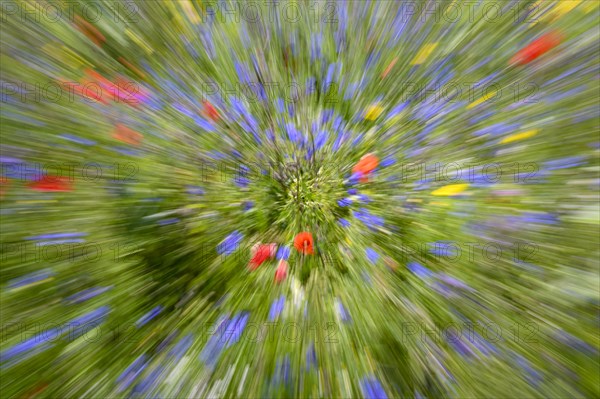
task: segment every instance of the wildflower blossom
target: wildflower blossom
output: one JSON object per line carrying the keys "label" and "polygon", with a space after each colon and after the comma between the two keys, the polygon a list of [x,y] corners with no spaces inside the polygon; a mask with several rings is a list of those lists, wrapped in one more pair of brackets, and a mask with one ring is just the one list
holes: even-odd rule
{"label": "wildflower blossom", "polygon": [[289,258],[290,254],[290,248],[287,246],[283,246],[285,245],[281,246],[280,246],[277,252],[277,256],[276,254],[277,259],[282,260],[286,260]]}
{"label": "wildflower blossom", "polygon": [[275,273],[275,282],[277,283],[281,283],[287,277],[288,265],[287,261],[281,259],[279,262],[278,266]]}
{"label": "wildflower blossom", "polygon": [[368,180],[369,175],[375,170],[379,163],[379,159],[375,155],[371,154],[367,154],[361,158],[359,162],[353,167],[352,172],[360,174],[360,181],[363,182],[369,181]]}
{"label": "wildflower blossom", "polygon": [[205,115],[209,117],[211,120],[216,121],[219,119],[219,114],[215,107],[209,102],[208,101],[204,101],[203,103]]}
{"label": "wildflower blossom", "polygon": [[243,238],[243,236],[239,231],[234,231],[223,240],[217,247],[217,252],[220,254],[230,255],[237,249]]}
{"label": "wildflower blossom", "polygon": [[140,145],[143,137],[141,134],[122,124],[117,124],[113,133],[113,137],[118,140],[131,145],[138,146]]}
{"label": "wildflower blossom", "polygon": [[511,63],[516,63],[522,65],[530,63],[560,44],[561,40],[561,36],[556,32],[551,32],[543,35],[522,49],[511,59]]}
{"label": "wildflower blossom", "polygon": [[285,296],[281,295],[280,297],[273,301],[269,313],[268,321],[274,321],[280,315],[283,310],[283,309],[285,302]]}
{"label": "wildflower blossom", "polygon": [[368,260],[373,264],[376,264],[380,256],[376,251],[371,248],[367,248],[365,252]]}
{"label": "wildflower blossom", "polygon": [[45,175],[40,178],[29,184],[28,185],[30,188],[36,191],[53,192],[68,192],[74,190],[68,177]]}
{"label": "wildflower blossom", "polygon": [[313,238],[311,233],[307,232],[302,232],[297,235],[294,240],[294,247],[300,252],[306,254],[313,254]]}
{"label": "wildflower blossom", "polygon": [[262,244],[258,245],[252,249],[252,255],[249,264],[249,269],[254,270],[268,259],[272,259],[275,255],[277,250],[277,244],[271,243],[273,244]]}

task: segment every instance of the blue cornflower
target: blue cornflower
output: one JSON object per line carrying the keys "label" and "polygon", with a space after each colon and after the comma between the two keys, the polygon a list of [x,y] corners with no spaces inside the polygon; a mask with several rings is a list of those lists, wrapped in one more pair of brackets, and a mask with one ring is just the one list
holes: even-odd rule
{"label": "blue cornflower", "polygon": [[272,129],[268,128],[270,129],[265,130],[265,136],[267,137],[268,141],[273,142],[275,139],[275,137]]}
{"label": "blue cornflower", "polygon": [[359,194],[358,197],[359,201],[363,203],[369,203],[373,201],[367,195],[363,194]]}
{"label": "blue cornflower", "polygon": [[434,276],[434,273],[422,265],[418,263],[413,261],[414,262],[409,262],[407,266],[411,272],[412,272],[419,277],[423,279],[429,278]]}
{"label": "blue cornflower", "polygon": [[311,58],[311,62],[316,62],[314,61],[320,58],[321,58],[321,53],[322,35],[320,34],[313,34],[311,37],[311,49],[310,54]]}
{"label": "blue cornflower", "polygon": [[341,226],[345,228],[350,226],[350,222],[346,219],[344,218],[340,218],[338,221]]}
{"label": "blue cornflower", "polygon": [[366,377],[361,380],[360,385],[362,391],[365,398],[370,399],[387,399],[387,396],[380,382],[376,378],[372,377]]}
{"label": "blue cornflower", "polygon": [[117,379],[117,382],[121,382],[118,388],[117,392],[121,392],[128,388],[139,375],[144,371],[147,366],[146,359],[146,355],[142,354],[128,367],[124,371]]}
{"label": "blue cornflower", "polygon": [[95,322],[99,323],[103,323],[105,319],[110,311],[110,306],[103,306],[72,320],[68,324],[78,326],[69,335],[71,339],[75,339],[85,333],[84,329],[87,324]]}
{"label": "blue cornflower", "polygon": [[291,141],[296,143],[300,141],[301,137],[300,133],[296,128],[293,123],[287,123],[286,128],[288,136],[290,140]]}
{"label": "blue cornflower", "polygon": [[343,121],[342,117],[338,116],[337,116],[334,121],[332,125],[332,129],[337,132],[338,130],[341,126],[343,122]]}
{"label": "blue cornflower", "polygon": [[238,75],[240,82],[246,83],[250,83],[250,79],[249,74],[246,67],[238,62],[236,61],[234,64],[234,66]]}
{"label": "blue cornflower", "polygon": [[205,190],[198,186],[189,185],[185,187],[188,194],[197,195],[201,195],[205,194]]}
{"label": "blue cornflower", "polygon": [[321,122],[322,124],[326,124],[331,118],[333,116],[334,110],[330,109],[325,109],[322,114],[322,118]]}
{"label": "blue cornflower", "polygon": [[37,271],[15,279],[10,280],[8,283],[9,287],[14,289],[15,288],[26,286],[37,282],[42,281],[55,275],[54,271],[50,269],[44,269]]}
{"label": "blue cornflower", "polygon": [[220,255],[224,254],[229,255],[235,251],[241,242],[243,238],[243,234],[237,231],[234,231],[221,242],[217,247],[217,251]]}
{"label": "blue cornflower", "polygon": [[56,328],[39,334],[27,340],[5,350],[0,355],[3,361],[5,361],[17,355],[27,352],[40,346],[50,340],[55,338],[58,334],[62,333],[60,328]]}
{"label": "blue cornflower", "polygon": [[118,380],[115,381],[120,382],[131,373],[140,370],[144,365],[146,359],[146,355],[142,354],[133,361],[123,372],[117,379]]}
{"label": "blue cornflower", "polygon": [[162,219],[157,222],[158,224],[162,226],[167,225],[178,223],[180,220],[179,218],[169,218],[167,219]]}
{"label": "blue cornflower", "polygon": [[313,342],[311,342],[306,352],[306,367],[308,371],[312,366],[317,367],[317,361],[315,347]]}
{"label": "blue cornflower", "polygon": [[372,264],[376,264],[379,259],[380,255],[374,250],[371,248],[367,248],[365,251],[366,255],[368,259]]}
{"label": "blue cornflower", "polygon": [[354,94],[357,88],[358,88],[358,84],[356,83],[351,83],[353,84],[348,85],[344,96],[344,100],[351,100],[354,96]]}
{"label": "blue cornflower", "polygon": [[209,339],[198,357],[208,365],[213,366],[216,362],[223,348],[226,341],[223,336],[224,332],[223,330],[228,324],[230,322],[228,318],[223,316],[219,320],[217,324],[218,325],[217,330]]}
{"label": "blue cornflower", "polygon": [[245,115],[248,113],[243,102],[239,101],[235,96],[230,96],[229,98],[232,106],[232,109],[239,115]]}
{"label": "blue cornflower", "polygon": [[453,257],[457,255],[457,250],[461,249],[455,245],[451,242],[438,241],[433,243],[428,243],[432,248],[429,249],[429,252],[437,256],[447,257]]}
{"label": "blue cornflower", "polygon": [[285,105],[284,101],[280,98],[277,98],[275,101],[275,105],[278,112],[279,113],[283,113],[285,110]]}
{"label": "blue cornflower", "polygon": [[384,224],[384,219],[378,216],[370,214],[365,208],[360,208],[359,210],[353,211],[353,215],[360,221],[364,223],[368,227],[372,229],[376,227],[382,227]]}
{"label": "blue cornflower", "polygon": [[144,315],[139,319],[137,320],[136,325],[138,328],[146,324],[151,320],[157,316],[162,311],[163,307],[159,305],[154,308],[149,312]]}
{"label": "blue cornflower", "polygon": [[234,179],[234,183],[238,186],[242,188],[246,188],[250,183],[250,181],[247,177],[241,176],[236,176]]}
{"label": "blue cornflower", "polygon": [[87,233],[73,232],[71,233],[58,233],[41,235],[28,237],[24,238],[27,240],[45,240],[61,238],[71,238],[87,236]]}
{"label": "blue cornflower", "polygon": [[174,103],[176,104],[173,104],[173,108],[174,108],[181,113],[191,118],[197,117],[196,116],[196,114],[186,108],[182,105],[178,103]]}
{"label": "blue cornflower", "polygon": [[40,247],[52,245],[59,245],[77,243],[83,243],[86,241],[83,239],[67,239],[63,240],[60,240],[44,241],[36,243],[36,246]]}
{"label": "blue cornflower", "polygon": [[598,350],[591,345],[579,338],[563,330],[560,330],[554,334],[554,335],[558,341],[580,352],[592,355],[598,354]]}
{"label": "blue cornflower", "polygon": [[201,116],[194,115],[194,117],[193,118],[196,124],[206,131],[211,132],[212,132],[216,129],[208,121],[200,117]]}
{"label": "blue cornflower", "polygon": [[380,164],[381,167],[385,167],[390,166],[394,164],[395,164],[396,160],[392,157],[388,157],[388,158],[383,159]]}
{"label": "blue cornflower", "polygon": [[157,384],[160,377],[164,370],[162,366],[156,366],[145,378],[134,387],[133,392],[133,396],[138,396],[135,394],[138,394],[146,392]]}
{"label": "blue cornflower", "polygon": [[536,369],[533,366],[529,361],[520,355],[515,353],[515,357],[519,366],[526,372],[526,380],[533,385],[537,386],[544,376]]}
{"label": "blue cornflower", "polygon": [[328,132],[325,130],[320,130],[316,136],[315,139],[315,145],[316,149],[319,149],[323,147],[327,141],[328,137]]}
{"label": "blue cornflower", "polygon": [[351,145],[354,147],[363,139],[364,135],[361,133],[362,134],[358,134],[356,138],[353,141]]}
{"label": "blue cornflower", "polygon": [[336,151],[338,150],[345,140],[346,139],[345,134],[343,131],[338,131],[338,133],[335,142],[334,140],[333,150]]}
{"label": "blue cornflower", "polygon": [[343,199],[337,201],[337,202],[340,207],[346,207],[351,205],[352,204],[352,200],[349,198],[345,198]]}
{"label": "blue cornflower", "polygon": [[324,89],[327,90],[330,84],[334,82],[335,81],[334,76],[334,75],[336,68],[336,63],[331,63],[328,68],[325,80],[324,81]]}
{"label": "blue cornflower", "polygon": [[408,105],[408,103],[402,103],[398,105],[389,112],[387,116],[388,119],[392,118],[400,114]]}
{"label": "blue cornflower", "polygon": [[308,95],[309,95],[315,92],[316,90],[316,79],[313,77],[309,77],[307,80],[306,85],[306,89],[305,94]]}
{"label": "blue cornflower", "polygon": [[362,176],[363,175],[362,172],[358,171],[353,173],[352,174],[348,180],[349,184],[357,184]]}
{"label": "blue cornflower", "polygon": [[[241,159],[243,154],[234,148],[235,149],[231,150],[231,155],[235,158]],[[245,165],[241,165],[242,167]]]}
{"label": "blue cornflower", "polygon": [[232,320],[227,327],[226,332],[227,333],[231,332],[231,335],[227,341],[226,347],[229,347],[238,342],[247,324],[249,317],[249,313],[245,311],[237,314]]}
{"label": "blue cornflower", "polygon": [[288,384],[290,380],[290,371],[291,365],[289,355],[286,354],[282,361],[277,359],[274,378],[273,384],[277,385],[283,382],[286,384]]}
{"label": "blue cornflower", "polygon": [[194,341],[194,338],[192,334],[188,334],[180,340],[171,350],[169,353],[170,356],[174,356],[177,360],[181,359],[191,346]]}
{"label": "blue cornflower", "polygon": [[447,339],[447,340],[452,347],[463,357],[468,357],[472,355],[473,353],[470,347],[465,343],[464,343],[460,337],[456,337],[450,336],[451,339]]}
{"label": "blue cornflower", "polygon": [[340,299],[336,297],[335,301],[336,307],[339,315],[342,320],[342,321],[347,322],[351,321],[351,318],[349,314],[343,305]]}
{"label": "blue cornflower", "polygon": [[269,313],[269,321],[273,321],[280,315],[283,310],[285,303],[285,297],[286,296],[282,295],[272,303]]}
{"label": "blue cornflower", "polygon": [[521,221],[530,224],[556,224],[559,222],[557,217],[550,213],[542,213],[526,212],[520,217]]}
{"label": "blue cornflower", "polygon": [[95,287],[81,291],[75,294],[70,296],[65,299],[67,302],[80,303],[86,301],[99,295],[113,288],[113,286],[106,287]]}
{"label": "blue cornflower", "polygon": [[58,137],[60,137],[70,141],[85,145],[91,146],[96,144],[98,142],[91,140],[85,139],[74,135],[68,134],[63,134]]}
{"label": "blue cornflower", "polygon": [[279,247],[276,257],[279,260],[288,260],[291,251],[290,247],[282,245],[282,246]]}
{"label": "blue cornflower", "polygon": [[103,320],[107,315],[110,311],[110,306],[102,306],[96,309],[81,316],[72,320],[69,324],[78,325],[84,325],[92,322],[99,319]]}

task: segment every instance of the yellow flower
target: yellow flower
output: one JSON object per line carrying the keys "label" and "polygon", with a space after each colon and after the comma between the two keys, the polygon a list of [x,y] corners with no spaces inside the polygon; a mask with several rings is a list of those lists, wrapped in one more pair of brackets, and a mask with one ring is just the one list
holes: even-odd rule
{"label": "yellow flower", "polygon": [[520,133],[511,135],[506,137],[500,141],[500,144],[504,144],[513,142],[521,140],[535,136],[539,131],[540,130],[534,129],[532,130],[527,131]]}
{"label": "yellow flower", "polygon": [[187,1],[182,1],[181,5],[189,19],[192,23],[198,25],[201,21],[201,20],[195,9],[191,2]]}
{"label": "yellow flower", "polygon": [[458,195],[465,191],[469,186],[470,185],[465,183],[463,184],[457,184],[447,185],[440,188],[432,192],[432,195],[439,196],[453,196]]}
{"label": "yellow flower", "polygon": [[[581,3],[581,0],[562,0],[557,2],[555,6],[549,11],[546,13],[542,19],[547,19],[545,20],[553,21],[563,16],[571,11]],[[537,7],[532,10],[540,10]],[[594,3],[595,1],[590,2]]]}
{"label": "yellow flower", "polygon": [[467,109],[471,109],[480,104],[488,100],[489,98],[486,96],[482,96],[482,97],[476,100],[468,105],[467,104]]}
{"label": "yellow flower", "polygon": [[383,111],[383,107],[377,104],[374,104],[367,108],[365,115],[365,119],[371,120],[375,120],[376,119],[380,116]]}
{"label": "yellow flower", "polygon": [[439,43],[431,43],[424,45],[417,55],[415,57],[411,63],[413,65],[418,65],[424,63],[426,60],[436,48],[438,44]]}
{"label": "yellow flower", "polygon": [[125,34],[137,45],[143,49],[146,53],[146,54],[150,55],[152,54],[154,50],[149,46],[140,38],[132,31],[130,29],[126,28],[125,30]]}

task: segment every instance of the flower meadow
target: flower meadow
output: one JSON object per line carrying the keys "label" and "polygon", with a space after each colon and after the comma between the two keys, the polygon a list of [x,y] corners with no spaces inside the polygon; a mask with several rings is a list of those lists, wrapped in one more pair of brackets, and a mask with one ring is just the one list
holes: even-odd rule
{"label": "flower meadow", "polygon": [[14,1],[1,1],[0,286],[0,398],[592,398],[600,396],[600,268],[599,1],[243,1]]}

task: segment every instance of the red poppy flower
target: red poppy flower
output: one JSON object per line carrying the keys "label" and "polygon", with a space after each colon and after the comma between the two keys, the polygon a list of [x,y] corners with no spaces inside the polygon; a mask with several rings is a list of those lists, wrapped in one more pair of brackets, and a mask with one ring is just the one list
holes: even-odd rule
{"label": "red poppy flower", "polygon": [[108,88],[112,86],[112,84],[108,79],[104,77],[99,73],[90,68],[86,68],[85,73],[90,81],[98,85],[99,85],[104,89]]}
{"label": "red poppy flower", "polygon": [[282,282],[287,276],[288,265],[287,261],[281,259],[275,273],[275,282],[278,283]]}
{"label": "red poppy flower", "polygon": [[101,80],[97,79],[100,75],[90,70],[85,74],[88,76],[81,78],[80,82],[75,82],[62,78],[57,81],[68,90],[71,97],[74,94],[85,98],[88,103],[99,102],[105,105],[109,103],[104,92],[104,88]]}
{"label": "red poppy flower", "polygon": [[310,232],[301,232],[295,237],[294,242],[294,246],[299,252],[307,254],[313,254],[313,238]]}
{"label": "red poppy flower", "polygon": [[204,111],[205,115],[206,115],[211,119],[216,122],[219,118],[219,114],[215,107],[209,102],[207,101],[203,101]]}
{"label": "red poppy flower", "polygon": [[8,178],[4,177],[0,177],[0,198],[3,198],[7,187],[10,185],[10,182]]}
{"label": "red poppy flower", "polygon": [[31,390],[22,396],[23,399],[32,399],[36,397],[48,388],[49,384],[44,382],[31,389]]}
{"label": "red poppy flower", "polygon": [[72,187],[67,177],[57,176],[44,175],[43,177],[33,182],[28,185],[31,189],[38,191],[53,192],[63,192],[72,191]]}
{"label": "red poppy flower", "polygon": [[79,85],[74,87],[74,92],[80,96],[85,98],[89,102],[99,102],[104,105],[108,105],[109,101],[106,95],[101,86],[99,86],[97,82],[84,79],[82,79]]}
{"label": "red poppy flower", "polygon": [[356,173],[361,173],[360,182],[367,182],[369,174],[377,167],[379,163],[379,158],[372,154],[367,154],[361,158],[353,168],[352,170],[353,174]]}
{"label": "red poppy flower", "polygon": [[140,77],[143,79],[147,78],[146,77],[146,75],[136,67],[132,64],[126,60],[122,57],[118,57],[118,59],[117,60],[123,65],[135,73]]}
{"label": "red poppy flower", "polygon": [[398,59],[396,56],[386,68],[382,74],[381,77],[384,78],[387,76],[392,69],[396,63]]}
{"label": "red poppy flower", "polygon": [[75,24],[79,30],[91,40],[100,48],[106,40],[105,38],[99,30],[80,16],[76,15],[75,18]]}
{"label": "red poppy flower", "polygon": [[532,42],[522,49],[512,58],[510,62],[524,65],[533,61],[560,44],[561,40],[561,36],[555,32],[552,32],[545,34]]}
{"label": "red poppy flower", "polygon": [[128,80],[122,77],[118,77],[113,85],[111,82],[107,87],[107,90],[112,93],[112,97],[115,102],[121,102],[134,107],[139,107],[137,106],[147,98],[147,94],[140,85],[136,82]]}
{"label": "red poppy flower", "polygon": [[122,124],[117,124],[114,131],[113,136],[116,139],[124,142],[128,144],[139,146],[142,140],[143,136],[139,133],[129,128]]}
{"label": "red poppy flower", "polygon": [[249,264],[249,268],[251,271],[255,269],[267,260],[274,258],[277,248],[277,244],[262,244],[252,249],[252,256]]}

